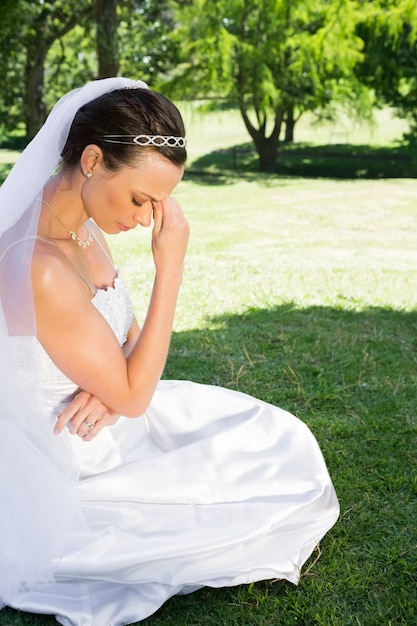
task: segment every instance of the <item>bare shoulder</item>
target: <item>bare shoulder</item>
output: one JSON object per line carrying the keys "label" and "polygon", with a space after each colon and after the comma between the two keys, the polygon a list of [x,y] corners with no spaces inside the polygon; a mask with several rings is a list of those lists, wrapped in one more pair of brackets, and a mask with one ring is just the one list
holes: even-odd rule
{"label": "bare shoulder", "polygon": [[35,297],[48,297],[49,294],[55,295],[64,291],[69,292],[87,293],[84,283],[75,269],[71,262],[61,250],[53,244],[42,240],[37,240],[35,244],[33,252],[31,269],[32,273],[32,283]]}

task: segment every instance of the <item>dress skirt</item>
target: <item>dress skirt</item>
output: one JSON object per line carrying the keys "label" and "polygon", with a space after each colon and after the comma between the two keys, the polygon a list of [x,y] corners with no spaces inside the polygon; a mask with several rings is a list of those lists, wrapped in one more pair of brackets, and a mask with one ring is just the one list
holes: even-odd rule
{"label": "dress skirt", "polygon": [[105,429],[91,443],[65,432],[77,466],[78,480],[76,489],[88,530],[82,549],[69,549],[54,565],[54,581],[17,592],[10,605],[26,611],[54,615],[63,626],[117,626],[142,620],[153,613],[173,594],[189,592],[204,586],[221,587],[268,579],[286,579],[297,585],[303,564],[338,517],[339,509],[337,498],[318,444],[306,425],[288,412],[242,393],[218,387],[182,381],[161,381],[146,414],[137,418],[120,418],[115,426]]}

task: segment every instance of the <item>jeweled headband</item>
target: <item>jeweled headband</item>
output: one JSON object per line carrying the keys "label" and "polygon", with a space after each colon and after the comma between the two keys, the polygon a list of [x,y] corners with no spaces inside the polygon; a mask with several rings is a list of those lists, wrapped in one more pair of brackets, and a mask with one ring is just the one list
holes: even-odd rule
{"label": "jeweled headband", "polygon": [[103,140],[108,143],[127,144],[135,143],[140,146],[153,146],[160,147],[164,146],[185,148],[187,144],[186,138],[178,136],[148,135],[107,135],[103,136]]}

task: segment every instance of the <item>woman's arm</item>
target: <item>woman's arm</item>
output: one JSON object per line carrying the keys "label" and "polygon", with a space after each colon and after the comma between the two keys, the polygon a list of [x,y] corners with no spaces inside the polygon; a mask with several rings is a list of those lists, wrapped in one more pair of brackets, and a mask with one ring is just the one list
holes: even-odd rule
{"label": "woman's arm", "polygon": [[[57,421],[54,428],[54,433],[59,434],[69,423],[69,433],[80,436],[85,441],[90,441],[96,437],[103,428],[114,425],[118,420],[120,416],[109,409],[96,397],[85,391],[80,391],[75,397],[63,410],[58,417]],[[134,318],[125,343],[122,348],[125,358],[129,355],[138,338],[140,331],[138,324],[135,318]],[[86,425],[86,421],[95,426],[89,429]]]}
{"label": "woman's arm", "polygon": [[137,334],[136,340],[129,342],[132,347],[127,357],[122,351],[113,332],[106,321],[93,305],[83,283],[68,261],[61,256],[51,254],[50,250],[42,250],[34,255],[33,270],[33,282],[38,338],[58,367],[82,389],[98,399],[114,413],[130,416],[141,415],[146,409],[152,397],[163,370],[168,352],[177,299],[182,279],[183,267],[189,233],[188,224],[176,200],[170,199],[155,204],[152,246],[156,272],[150,304],[141,332]]}

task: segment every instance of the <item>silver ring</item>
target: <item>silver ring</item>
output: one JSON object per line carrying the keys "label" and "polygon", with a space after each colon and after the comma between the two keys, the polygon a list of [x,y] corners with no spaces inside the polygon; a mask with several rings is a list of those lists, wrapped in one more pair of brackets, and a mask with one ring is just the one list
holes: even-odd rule
{"label": "silver ring", "polygon": [[95,424],[88,421],[89,420],[84,420],[86,421],[84,422],[87,428],[90,430],[93,428],[94,428]]}

